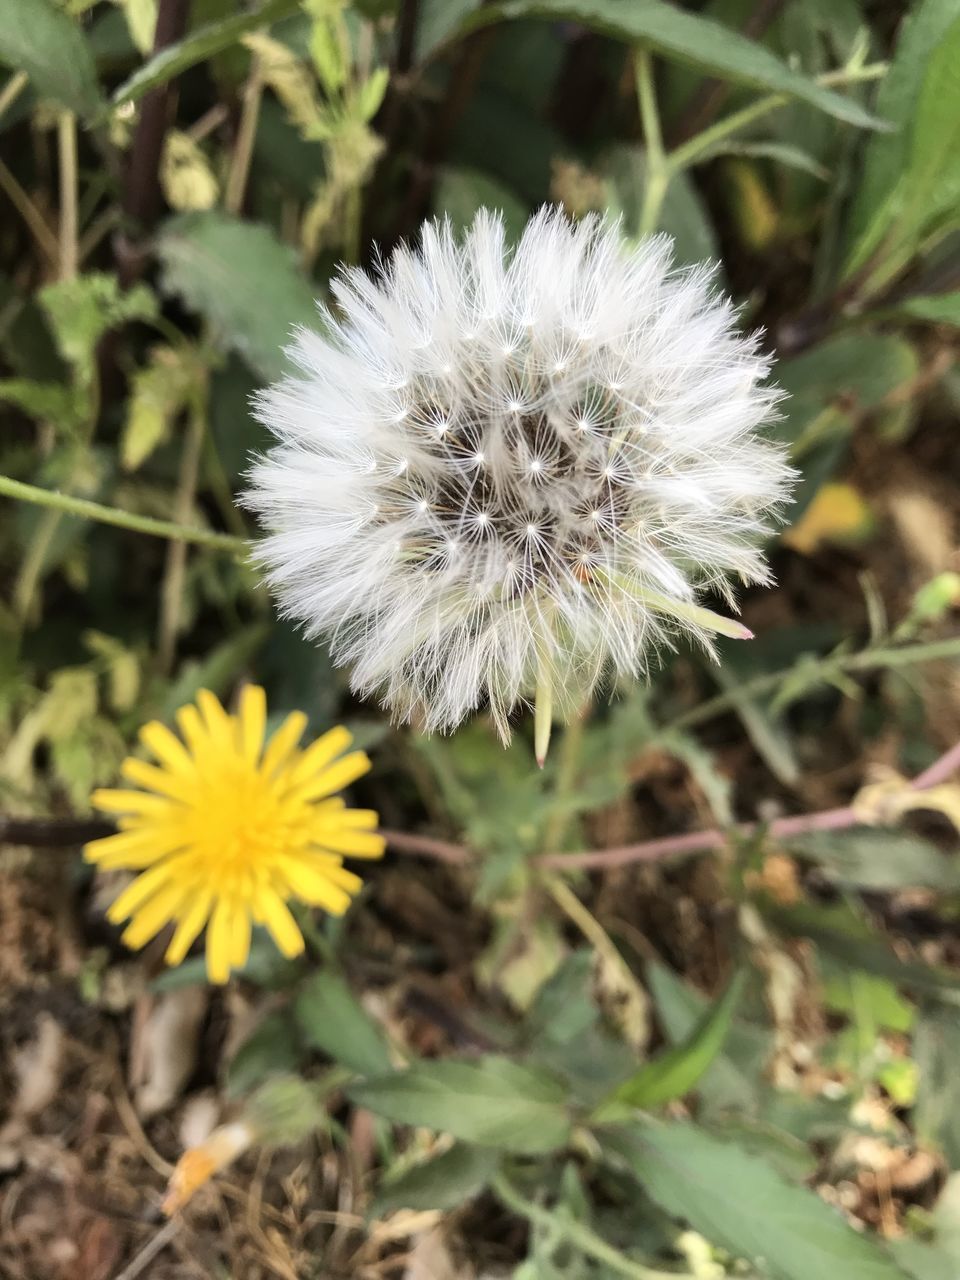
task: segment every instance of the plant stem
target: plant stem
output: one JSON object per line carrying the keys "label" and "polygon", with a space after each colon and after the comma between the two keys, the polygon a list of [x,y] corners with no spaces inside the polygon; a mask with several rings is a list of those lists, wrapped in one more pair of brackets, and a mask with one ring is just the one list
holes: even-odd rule
{"label": "plant stem", "polygon": [[76,120],[73,114],[65,110],[58,118],[59,185],[60,191],[59,258],[59,281],[68,281],[76,278],[78,267],[78,195],[77,152]]}
{"label": "plant stem", "polygon": [[30,81],[26,72],[20,71],[12,75],[0,93],[0,118],[6,112]]}
{"label": "plant stem", "polygon": [[649,1268],[628,1258],[605,1241],[588,1226],[566,1216],[562,1216],[529,1201],[517,1191],[505,1174],[501,1172],[490,1182],[491,1189],[507,1208],[555,1235],[562,1236],[579,1250],[623,1276],[636,1280],[690,1280],[689,1276],[674,1272],[669,1273]]}
{"label": "plant stem", "polygon": [[[960,655],[960,636],[942,640],[890,649],[869,649],[853,654],[839,654],[815,661],[817,683],[827,682],[834,675],[905,666]],[[764,694],[776,688],[803,667],[812,664],[808,658],[788,667],[756,676],[739,684],[736,689],[716,695],[677,717],[664,726],[664,731],[685,729],[732,709],[740,699]]]}
{"label": "plant stem", "polygon": [[249,543],[244,539],[228,534],[196,528],[182,526],[175,523],[133,513],[18,481],[8,476],[0,475],[0,496],[6,496],[60,512],[153,536],[183,541],[245,557],[249,551]]}
{"label": "plant stem", "polygon": [[643,200],[638,226],[638,233],[641,237],[653,234],[657,228],[663,202],[666,196],[671,174],[664,150],[662,132],[656,98],[652,57],[648,49],[639,46],[634,52],[637,94],[644,139],[646,167]]}
{"label": "plant stem", "polygon": [[[642,862],[658,861],[669,857],[723,848],[733,837],[750,838],[764,833],[772,839],[784,839],[813,832],[843,830],[864,824],[859,811],[851,805],[808,814],[792,815],[767,824],[753,823],[739,824],[727,830],[711,829],[598,851],[588,851],[574,854],[552,853],[538,859],[539,865],[552,869],[604,869]],[[960,767],[960,742],[914,779],[907,784],[913,791],[922,791],[938,785]]]}
{"label": "plant stem", "polygon": [[43,253],[54,267],[59,261],[59,244],[40,212],[5,163],[0,158],[0,187],[18,212]]}
{"label": "plant stem", "polygon": [[[625,960],[605,929],[560,876],[547,873],[540,882],[557,905],[593,947],[606,966],[607,974],[616,973],[621,992],[627,992],[635,1008],[645,1021],[649,1010],[649,998],[636,979]],[[562,856],[544,855],[535,860],[539,867],[557,867],[563,865]]]}
{"label": "plant stem", "polygon": [[[161,594],[157,663],[161,675],[169,674],[175,657],[177,635],[179,630],[187,561],[187,542],[181,537],[168,544]],[[190,411],[186,438],[182,452],[174,508],[174,522],[185,528],[195,501],[201,454],[206,431],[206,395],[197,393]]]}
{"label": "plant stem", "polygon": [[566,833],[570,817],[569,811],[564,804],[565,799],[573,789],[576,783],[583,743],[585,721],[589,712],[589,704],[585,704],[569,723],[564,731],[559,750],[559,762],[554,787],[555,805],[546,824],[544,834],[544,847],[551,850],[560,846]]}
{"label": "plant stem", "polygon": [[263,84],[259,58],[255,56],[252,61],[250,72],[245,88],[240,122],[227,178],[224,195],[224,206],[227,212],[238,215],[241,211],[247,186],[262,98]]}
{"label": "plant stem", "polygon": [[[716,145],[766,115],[791,102],[791,96],[782,92],[764,96],[706,129],[672,151],[665,160],[670,176],[707,158]],[[833,87],[878,79],[886,73],[889,64],[881,62],[857,68],[841,69],[818,76],[816,82],[823,87]]]}

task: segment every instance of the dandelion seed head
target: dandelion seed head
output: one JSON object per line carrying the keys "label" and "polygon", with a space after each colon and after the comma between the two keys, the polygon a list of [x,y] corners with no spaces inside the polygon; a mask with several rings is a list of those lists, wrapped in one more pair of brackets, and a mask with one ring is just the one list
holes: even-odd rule
{"label": "dandelion seed head", "polygon": [[501,217],[482,210],[462,239],[444,222],[426,224],[417,248],[400,247],[374,277],[346,267],[332,286],[339,314],[327,316],[324,336],[301,331],[289,352],[298,372],[261,393],[256,410],[277,441],[253,466],[247,500],[269,532],[257,551],[284,610],[330,644],[335,660],[350,667],[356,692],[379,695],[401,720],[416,715],[427,730],[450,730],[475,709],[487,706],[507,739],[511,712],[548,678],[559,714],[569,713],[606,675],[643,676],[659,650],[686,634],[709,646],[712,629],[698,600],[730,582],[768,583],[762,544],[788,495],[791,474],[780,448],[762,435],[780,393],[764,383],[769,365],[755,338],[736,331],[734,306],[712,288],[710,268],[676,269],[666,236],[627,248],[616,229],[591,216],[574,225],[549,208],[532,217],[515,249],[507,248]]}

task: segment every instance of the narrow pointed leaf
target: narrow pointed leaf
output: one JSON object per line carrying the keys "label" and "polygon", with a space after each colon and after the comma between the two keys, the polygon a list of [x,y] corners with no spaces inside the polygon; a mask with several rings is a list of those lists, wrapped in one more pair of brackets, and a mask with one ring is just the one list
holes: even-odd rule
{"label": "narrow pointed leaf", "polygon": [[790,68],[765,47],[713,19],[686,11],[664,0],[503,0],[483,6],[471,14],[458,30],[457,35],[501,20],[536,17],[577,22],[625,41],[641,43],[656,52],[736,82],[791,95],[839,119],[863,127],[882,127],[882,122],[865,110],[855,99],[822,87],[803,74]]}
{"label": "narrow pointed leaf", "polygon": [[741,971],[736,973],[719,1000],[705,1012],[687,1039],[662,1053],[642,1067],[635,1075],[618,1087],[610,1100],[599,1108],[597,1118],[601,1120],[607,1107],[625,1103],[631,1107],[648,1108],[682,1097],[693,1089],[723,1048],[744,986],[745,974]]}

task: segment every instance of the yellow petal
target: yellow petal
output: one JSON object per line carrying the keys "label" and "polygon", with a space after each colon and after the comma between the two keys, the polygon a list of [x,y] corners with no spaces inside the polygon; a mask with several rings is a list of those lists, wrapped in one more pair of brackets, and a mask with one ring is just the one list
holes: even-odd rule
{"label": "yellow petal", "polygon": [[168,727],[158,721],[151,721],[140,730],[139,736],[141,741],[166,768],[178,773],[191,771],[194,767],[191,757],[181,741],[176,737]]}
{"label": "yellow petal", "polygon": [[251,937],[251,926],[249,914],[245,907],[238,905],[233,912],[232,921],[231,950],[231,965],[235,968],[242,968],[249,956]]}
{"label": "yellow petal", "polygon": [[209,736],[197,708],[191,703],[178,709],[175,717],[195,763],[197,758],[203,754],[209,745]]}
{"label": "yellow petal", "polygon": [[219,899],[215,905],[207,932],[206,945],[206,962],[208,978],[213,984],[223,984],[229,979],[232,946],[233,904],[225,899]]}
{"label": "yellow petal", "polygon": [[359,893],[363,886],[363,881],[359,876],[341,865],[335,865],[326,870],[327,875],[332,883],[342,888],[353,897]]}
{"label": "yellow petal", "polygon": [[376,811],[369,809],[351,809],[346,810],[338,819],[340,825],[351,830],[374,830],[379,824],[379,816]]}
{"label": "yellow petal", "polygon": [[370,767],[369,757],[362,751],[356,751],[338,760],[308,781],[304,782],[288,795],[290,799],[305,802],[320,799],[339,791],[369,771]]}
{"label": "yellow petal", "polygon": [[385,852],[386,844],[384,837],[373,833],[332,829],[315,832],[314,838],[317,844],[324,849],[356,858],[373,859],[380,859]]}
{"label": "yellow petal", "polygon": [[213,896],[211,891],[204,891],[193,898],[181,918],[165,954],[165,962],[170,965],[177,965],[181,963],[206,922],[209,914]]}
{"label": "yellow petal", "polygon": [[121,940],[132,949],[137,950],[143,946],[176,916],[185,896],[185,890],[181,884],[173,883],[160,890],[139,910],[134,913],[131,921],[121,936]]}
{"label": "yellow petal", "polygon": [[295,920],[284,902],[274,890],[265,887],[257,896],[257,905],[260,917],[270,932],[278,948],[285,957],[292,958],[300,954],[304,949],[304,940]]}
{"label": "yellow petal", "polygon": [[104,870],[126,868],[133,870],[146,867],[173,852],[179,847],[178,842],[172,837],[158,838],[151,829],[122,832],[90,842],[84,846],[84,857],[86,861],[97,864]]}
{"label": "yellow petal", "polygon": [[117,898],[107,910],[107,919],[112,923],[118,923],[127,918],[142,907],[149,899],[175,877],[170,870],[170,863],[165,861],[138,876]]}
{"label": "yellow petal", "polygon": [[337,726],[320,737],[306,749],[290,773],[289,784],[294,787],[312,777],[345,751],[352,743],[352,735],[342,726]]}
{"label": "yellow petal", "polygon": [[148,815],[152,817],[164,817],[170,814],[172,806],[167,798],[132,790],[108,789],[101,788],[94,791],[91,796],[91,803],[95,808],[108,813]]}
{"label": "yellow petal", "polygon": [[329,875],[300,859],[284,858],[281,864],[282,870],[293,893],[308,905],[320,906],[332,914],[342,916],[350,904],[350,895],[342,888],[334,884]]}
{"label": "yellow petal", "polygon": [[139,786],[172,799],[188,803],[196,797],[196,789],[192,779],[187,779],[138,759],[130,757],[124,760],[121,766],[121,773],[128,780]]}
{"label": "yellow petal", "polygon": [[217,697],[207,689],[200,689],[197,694],[197,704],[200,709],[204,724],[211,740],[220,750],[228,750],[237,746],[234,730],[235,723],[225,710]]}
{"label": "yellow petal", "polygon": [[304,713],[297,711],[291,713],[272,736],[265,750],[261,764],[261,770],[266,776],[270,776],[284,765],[301,737],[307,725],[307,718]]}
{"label": "yellow petal", "polygon": [[239,717],[242,754],[251,764],[255,764],[259,757],[262,749],[266,719],[266,695],[262,687],[248,684],[241,691]]}

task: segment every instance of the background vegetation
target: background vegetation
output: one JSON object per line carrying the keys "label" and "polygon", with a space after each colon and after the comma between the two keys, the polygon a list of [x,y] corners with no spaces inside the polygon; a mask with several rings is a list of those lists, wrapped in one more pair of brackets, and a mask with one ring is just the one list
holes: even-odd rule
{"label": "background vegetation", "polygon": [[[958,578],[960,243],[960,0],[717,0],[684,7],[652,0],[277,0],[249,9],[224,0],[0,0],[0,581],[0,1275],[15,1277],[515,1277],[519,1280],[750,1276],[795,1280],[953,1280],[960,1272],[960,958]],[[265,443],[246,406],[252,390],[282,372],[284,335],[312,315],[337,260],[366,263],[437,213],[463,226],[481,204],[502,208],[512,233],[546,200],[620,217],[626,239],[665,229],[683,262],[715,258],[750,327],[763,326],[789,399],[778,428],[803,476],[790,526],[771,552],[779,587],[747,598],[744,617],[759,638],[708,669],[693,652],[676,654],[650,689],[625,690],[558,737],[546,769],[534,769],[527,725],[505,752],[482,719],[450,740],[425,740],[353,702],[324,654],[276,618],[242,552],[248,521],[234,502],[249,452]],[[309,918],[309,955],[293,964],[258,944],[240,981],[212,993],[198,958],[163,973],[159,951],[125,953],[103,915],[116,886],[81,864],[92,786],[112,782],[140,724],[170,715],[204,685],[229,700],[246,678],[267,686],[272,714],[303,708],[315,733],[343,719],[375,758],[356,800],[379,808],[392,848],[345,922]],[[232,1115],[248,1126],[256,1146],[164,1224],[158,1207],[174,1161]]]}

